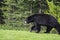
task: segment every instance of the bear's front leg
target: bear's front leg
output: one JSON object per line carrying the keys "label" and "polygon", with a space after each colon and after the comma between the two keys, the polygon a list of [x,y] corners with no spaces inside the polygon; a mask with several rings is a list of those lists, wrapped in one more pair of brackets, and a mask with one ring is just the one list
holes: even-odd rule
{"label": "bear's front leg", "polygon": [[31,33],[34,29],[35,27],[36,26],[32,26],[30,30]]}
{"label": "bear's front leg", "polygon": [[40,25],[39,27],[38,25],[36,33],[39,33],[41,29]]}
{"label": "bear's front leg", "polygon": [[36,25],[35,26],[36,33],[39,33],[41,29],[41,25],[38,24]]}

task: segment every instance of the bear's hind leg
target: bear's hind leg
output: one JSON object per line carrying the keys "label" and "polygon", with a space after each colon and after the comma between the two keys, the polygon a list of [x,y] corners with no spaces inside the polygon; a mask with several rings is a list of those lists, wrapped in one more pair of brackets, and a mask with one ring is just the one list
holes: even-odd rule
{"label": "bear's hind leg", "polygon": [[49,26],[47,26],[46,32],[43,33],[50,33],[50,32],[53,27]]}

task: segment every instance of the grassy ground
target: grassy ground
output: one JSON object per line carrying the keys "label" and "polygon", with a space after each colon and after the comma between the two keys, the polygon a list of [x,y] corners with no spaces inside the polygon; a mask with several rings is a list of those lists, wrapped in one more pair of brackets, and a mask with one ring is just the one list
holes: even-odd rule
{"label": "grassy ground", "polygon": [[32,33],[28,31],[22,31],[10,30],[0,30],[0,40],[60,40],[60,35],[56,34],[41,34],[43,33],[39,34],[41,33],[36,34],[38,33]]}

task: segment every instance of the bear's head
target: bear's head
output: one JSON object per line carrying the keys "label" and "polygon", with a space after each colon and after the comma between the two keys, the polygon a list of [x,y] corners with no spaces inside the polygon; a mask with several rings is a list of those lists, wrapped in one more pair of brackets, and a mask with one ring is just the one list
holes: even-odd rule
{"label": "bear's head", "polygon": [[28,18],[27,16],[25,23],[29,23],[28,24],[32,22],[33,22],[34,18],[33,16],[29,16]]}

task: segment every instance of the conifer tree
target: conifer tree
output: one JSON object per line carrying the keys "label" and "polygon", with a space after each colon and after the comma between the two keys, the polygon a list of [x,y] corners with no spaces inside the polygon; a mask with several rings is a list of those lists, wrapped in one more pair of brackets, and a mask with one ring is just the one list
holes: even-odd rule
{"label": "conifer tree", "polygon": [[6,5],[2,3],[4,3],[4,0],[0,0],[0,24],[4,24],[5,23],[4,19],[5,19],[3,15],[4,15],[3,10],[1,8]]}

